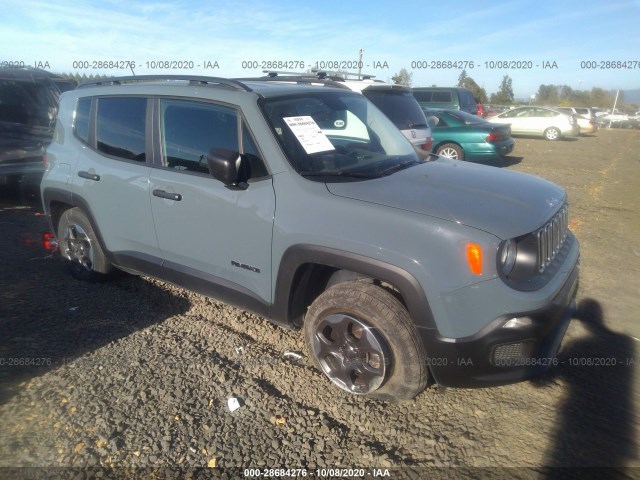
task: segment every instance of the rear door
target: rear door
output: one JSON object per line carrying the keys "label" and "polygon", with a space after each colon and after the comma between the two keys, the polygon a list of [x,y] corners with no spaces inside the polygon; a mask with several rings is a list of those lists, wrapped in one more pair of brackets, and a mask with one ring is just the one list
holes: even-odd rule
{"label": "rear door", "polygon": [[[233,303],[241,303],[233,296],[242,295],[264,304],[271,302],[271,244],[275,205],[275,197],[271,178],[268,174],[255,143],[238,110],[228,105],[192,100],[161,98],[156,100],[157,138],[159,157],[151,175],[151,206],[158,240],[164,261],[164,277],[175,283]],[[249,186],[245,190],[229,188],[210,175],[207,164],[207,152],[212,148],[224,148],[244,153],[251,161]]]}
{"label": "rear door", "polygon": [[146,162],[149,157],[150,145],[147,135],[150,112],[147,98],[140,96],[108,96],[110,97],[80,98],[76,107],[73,136],[69,141],[84,143],[86,147],[78,157],[75,170],[71,175],[75,202],[90,215],[104,242],[104,247],[114,255],[119,265],[138,269],[140,260],[148,264],[142,269],[151,274],[157,274],[160,263],[159,252],[150,210],[149,195],[149,176],[151,168]]}

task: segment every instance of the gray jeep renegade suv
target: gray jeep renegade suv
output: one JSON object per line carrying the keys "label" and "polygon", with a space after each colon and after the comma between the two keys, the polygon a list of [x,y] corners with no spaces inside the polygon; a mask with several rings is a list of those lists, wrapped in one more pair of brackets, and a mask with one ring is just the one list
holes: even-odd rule
{"label": "gray jeep renegade suv", "polygon": [[577,283],[579,246],[568,226],[567,194],[560,187],[534,176],[435,157],[421,160],[409,142],[369,100],[355,92],[327,87],[201,77],[124,77],[88,83],[62,95],[53,142],[47,150],[48,164],[41,186],[44,207],[74,277],[90,281],[103,280],[115,268],[161,279],[248,309],[285,326],[303,329],[311,359],[335,385],[347,391],[383,399],[407,399],[416,396],[430,380],[449,386],[474,386],[503,384],[528,378],[552,364],[569,320]]}

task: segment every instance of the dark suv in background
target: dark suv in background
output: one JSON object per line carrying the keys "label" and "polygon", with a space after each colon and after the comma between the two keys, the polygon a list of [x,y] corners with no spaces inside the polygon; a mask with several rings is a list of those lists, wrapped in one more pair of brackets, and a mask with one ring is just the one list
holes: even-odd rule
{"label": "dark suv in background", "polygon": [[24,68],[0,68],[0,190],[17,189],[21,196],[33,186],[34,193],[38,191],[39,183],[45,168],[44,161],[44,152],[52,137],[58,105],[59,95],[64,91],[75,88],[75,82],[58,76],[44,70],[22,67]]}
{"label": "dark suv in background", "polygon": [[433,109],[446,109],[461,110],[474,115],[478,114],[478,102],[475,100],[471,91],[465,88],[459,87],[414,87],[413,94],[420,106]]}

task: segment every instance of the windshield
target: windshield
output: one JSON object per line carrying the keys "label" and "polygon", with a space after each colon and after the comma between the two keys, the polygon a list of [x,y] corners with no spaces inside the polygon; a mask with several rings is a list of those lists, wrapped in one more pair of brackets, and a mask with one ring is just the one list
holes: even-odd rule
{"label": "windshield", "polygon": [[416,152],[410,143],[384,114],[362,95],[346,92],[328,91],[267,99],[263,101],[262,108],[291,165],[302,175],[322,181],[338,177],[349,180],[359,178],[374,178],[392,173],[420,162]]}

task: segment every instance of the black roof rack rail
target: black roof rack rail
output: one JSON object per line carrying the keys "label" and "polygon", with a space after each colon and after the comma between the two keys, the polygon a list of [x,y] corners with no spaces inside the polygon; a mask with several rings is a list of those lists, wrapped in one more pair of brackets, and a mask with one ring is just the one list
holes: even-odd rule
{"label": "black roof rack rail", "polygon": [[264,70],[263,71],[268,77],[277,78],[281,75],[290,76],[294,76],[315,77],[319,79],[325,79],[325,78],[338,81],[353,80],[345,77],[345,75],[358,76],[363,77],[359,80],[367,80],[374,79],[376,75],[353,72],[337,71],[330,71],[318,69],[311,69],[311,72],[292,72],[286,71]]}
{"label": "black roof rack rail", "polygon": [[[315,69],[310,70],[319,75],[321,74],[325,76],[337,77],[346,80],[367,80],[374,79],[376,76],[372,74],[360,73],[356,72],[336,71],[321,70]],[[343,77],[343,75],[358,76],[362,78],[351,79]]]}
{"label": "black roof rack rail", "polygon": [[248,91],[252,91],[252,89],[237,80],[218,77],[199,76],[187,75],[158,75],[145,75],[131,76],[111,77],[86,81],[80,84],[77,88],[81,88],[94,85],[119,85],[123,82],[130,82],[156,80],[179,81],[188,81],[192,84],[199,84],[203,85],[214,84],[230,87],[237,90]]}
{"label": "black roof rack rail", "polygon": [[307,72],[296,72],[284,71],[266,70],[262,70],[263,73],[267,74],[268,77],[273,78],[280,76],[278,75],[291,76],[302,76],[313,77],[314,75],[313,73]]}
{"label": "black roof rack rail", "polygon": [[325,86],[329,86],[346,89],[349,89],[344,83],[344,79],[333,77],[326,77],[320,78],[314,75],[315,74],[290,72],[280,72],[285,74],[283,75],[278,74],[278,72],[266,71],[268,75],[260,77],[249,77],[237,78],[238,81],[265,81],[263,82],[276,81],[287,82],[299,84],[321,84]]}

